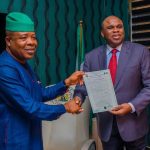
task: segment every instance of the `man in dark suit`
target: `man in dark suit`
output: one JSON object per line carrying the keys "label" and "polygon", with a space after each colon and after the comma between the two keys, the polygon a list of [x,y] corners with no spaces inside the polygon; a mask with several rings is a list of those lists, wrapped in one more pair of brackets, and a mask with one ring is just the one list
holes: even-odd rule
{"label": "man in dark suit", "polygon": [[49,121],[57,119],[66,112],[71,113],[75,113],[83,110],[72,100],[64,104],[56,105],[50,105],[43,103],[60,95],[64,94],[69,86],[81,82],[82,84],[82,77],[84,73],[80,71],[75,72],[69,77],[53,86],[44,88],[41,83],[27,62],[27,60],[32,58],[35,54],[37,45],[37,41],[36,36],[34,29],[34,24],[32,20],[25,14],[17,12],[12,12],[7,15],[6,20],[6,49],[0,56],[0,150],[43,150],[41,126],[41,120],[47,120]]}
{"label": "man in dark suit", "polygon": [[[122,20],[115,16],[109,16],[103,21],[102,26],[101,35],[106,39],[107,43],[106,45],[103,45],[93,50],[86,55],[85,58],[83,69],[85,72],[89,72],[101,70],[109,68],[110,70],[118,103],[118,107],[111,110],[109,112],[97,113],[96,116],[98,124],[98,129],[99,135],[102,141],[103,149],[106,150],[123,150],[123,146],[128,150],[145,150],[145,136],[148,130],[148,127],[146,111],[146,107],[150,102],[150,54],[149,50],[145,47],[139,44],[124,41],[124,28]],[[85,86],[77,86],[74,95],[74,97],[77,103],[82,104],[87,94],[86,91]],[[111,68],[110,67],[111,59],[116,59],[115,63],[111,64]],[[116,68],[111,72],[111,70],[116,64]],[[115,57],[113,52],[115,48]]]}

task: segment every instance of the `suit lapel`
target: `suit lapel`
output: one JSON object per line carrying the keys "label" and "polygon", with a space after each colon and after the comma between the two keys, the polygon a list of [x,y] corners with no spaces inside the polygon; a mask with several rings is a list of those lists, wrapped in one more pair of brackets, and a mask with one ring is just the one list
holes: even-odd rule
{"label": "suit lapel", "polygon": [[119,82],[122,77],[127,65],[127,64],[129,61],[130,52],[132,51],[129,50],[129,46],[127,44],[123,43],[119,58],[118,63],[117,71],[116,80],[114,88],[116,89],[117,86]]}
{"label": "suit lapel", "polygon": [[99,69],[102,70],[107,69],[106,58],[106,45],[104,45],[100,51],[99,50],[98,57]]}

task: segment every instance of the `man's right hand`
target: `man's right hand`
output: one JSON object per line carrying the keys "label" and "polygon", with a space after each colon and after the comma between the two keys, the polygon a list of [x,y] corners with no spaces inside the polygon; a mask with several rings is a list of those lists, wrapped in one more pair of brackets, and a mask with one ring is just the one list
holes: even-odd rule
{"label": "man's right hand", "polygon": [[75,112],[77,114],[83,111],[83,109],[77,104],[75,100],[71,100],[66,103],[64,105],[67,112],[70,113],[74,114]]}

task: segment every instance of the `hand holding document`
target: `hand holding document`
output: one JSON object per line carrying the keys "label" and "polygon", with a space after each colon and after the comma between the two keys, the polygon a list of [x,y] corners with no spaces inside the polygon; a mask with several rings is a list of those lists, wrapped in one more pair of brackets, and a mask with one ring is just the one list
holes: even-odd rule
{"label": "hand holding document", "polygon": [[93,113],[104,112],[104,111],[108,111],[117,106],[118,105],[117,102],[113,86],[109,70],[108,69],[106,70],[97,71],[91,72],[86,72],[83,78],[84,78],[85,85],[86,87],[90,102],[92,107]]}

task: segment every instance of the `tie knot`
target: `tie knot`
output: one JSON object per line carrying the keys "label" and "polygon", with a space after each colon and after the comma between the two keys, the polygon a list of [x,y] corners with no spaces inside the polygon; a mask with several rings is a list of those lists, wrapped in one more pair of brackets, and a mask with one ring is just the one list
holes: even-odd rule
{"label": "tie knot", "polygon": [[112,52],[112,54],[116,54],[118,50],[116,49],[114,49],[110,52]]}

